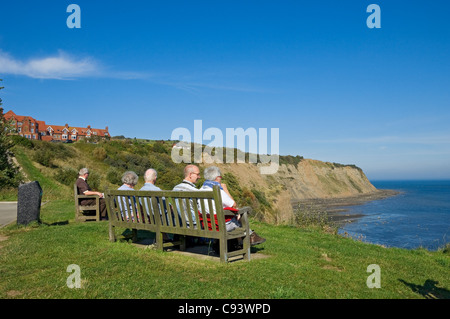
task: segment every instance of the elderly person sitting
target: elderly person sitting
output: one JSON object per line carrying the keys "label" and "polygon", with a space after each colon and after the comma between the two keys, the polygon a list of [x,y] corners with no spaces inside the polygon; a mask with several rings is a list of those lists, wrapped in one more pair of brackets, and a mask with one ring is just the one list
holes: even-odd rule
{"label": "elderly person sitting", "polygon": [[123,185],[118,188],[118,190],[134,190],[134,188],[138,182],[138,177],[136,173],[132,171],[126,171],[122,176],[121,180],[123,184]]}
{"label": "elderly person sitting", "polygon": [[[145,184],[141,187],[140,191],[161,191],[161,189],[155,185],[157,178],[157,171],[152,168],[148,168],[144,174],[144,178]],[[159,208],[160,212],[160,215],[162,215],[161,209],[165,212],[166,216],[166,222],[167,220],[166,205],[164,196],[161,200],[158,196],[156,199],[159,205],[162,201],[163,205],[162,208]],[[150,216],[150,211],[148,205],[148,204],[145,200],[145,205],[148,216]],[[153,211],[153,203],[151,200],[150,204]],[[164,235],[166,235],[165,232]],[[141,204],[142,206],[142,201]]]}
{"label": "elderly person sitting", "polygon": [[[122,196],[118,204],[122,214],[122,217],[125,217],[128,221],[130,218],[134,220],[134,211],[137,211],[136,202],[135,198],[132,196]],[[123,185],[118,188],[118,190],[134,191],[134,188],[138,182],[138,175],[132,171],[128,171],[123,174],[121,181],[122,180]]]}
{"label": "elderly person sitting", "polygon": [[[212,190],[213,186],[216,185],[220,187],[223,209],[231,208],[236,208],[236,203],[230,194],[226,185],[221,182],[222,178],[221,173],[219,168],[215,166],[210,166],[205,169],[204,172],[205,181],[203,185],[200,190]],[[227,231],[231,231],[242,226],[239,220],[240,214],[231,218],[226,218],[226,227]],[[251,245],[255,245],[260,244],[267,240],[259,236],[254,232],[250,229],[250,239]],[[209,212],[207,206],[205,204],[205,208],[208,214]],[[214,216],[216,213],[214,210]]]}
{"label": "elderly person sitting", "polygon": [[[99,196],[99,203],[100,215],[102,220],[108,219],[107,215],[106,204],[103,193],[98,192],[92,190],[88,183],[89,172],[89,168],[82,168],[79,172],[79,176],[76,182],[77,190],[79,195],[95,196]],[[82,199],[79,204],[84,205],[88,205],[88,206],[96,204],[96,199]]]}
{"label": "elderly person sitting", "polygon": [[151,168],[148,168],[144,175],[144,179],[145,183],[144,186],[139,190],[144,191],[161,191],[161,189],[155,185],[157,177],[157,172],[155,169]]}
{"label": "elderly person sitting", "polygon": [[204,175],[205,181],[200,189],[201,190],[212,190],[213,186],[216,185],[220,187],[221,193],[222,203],[224,208],[229,207],[236,208],[236,203],[229,192],[226,185],[221,183],[222,178],[221,173],[219,168],[215,166],[210,166],[212,167],[207,167],[204,171]]}

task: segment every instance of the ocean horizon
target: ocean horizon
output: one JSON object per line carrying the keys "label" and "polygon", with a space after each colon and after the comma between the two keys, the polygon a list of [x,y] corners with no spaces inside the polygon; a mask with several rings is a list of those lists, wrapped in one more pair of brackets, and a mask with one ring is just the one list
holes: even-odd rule
{"label": "ocean horizon", "polygon": [[430,250],[437,250],[450,242],[449,236],[450,230],[450,180],[375,180],[370,182],[378,189],[389,189],[399,191],[398,195],[378,200],[371,201],[361,205],[346,207],[348,215],[362,215],[362,217],[355,219],[350,223],[343,225],[339,228],[339,234],[347,236],[367,242],[384,246],[410,249],[423,248]]}

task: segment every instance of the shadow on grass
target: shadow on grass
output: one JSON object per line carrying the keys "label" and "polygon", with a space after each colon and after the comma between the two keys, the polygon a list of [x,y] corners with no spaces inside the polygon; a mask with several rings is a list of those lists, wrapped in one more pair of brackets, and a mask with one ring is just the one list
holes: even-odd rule
{"label": "shadow on grass", "polygon": [[48,226],[59,226],[68,225],[69,223],[69,221],[67,220],[63,221],[60,221],[51,223],[45,222],[41,222],[41,224]]}
{"label": "shadow on grass", "polygon": [[429,279],[427,279],[423,285],[418,285],[411,283],[409,283],[401,279],[398,280],[413,290],[412,291],[421,295],[427,299],[450,299],[450,291],[446,289],[437,287],[438,283],[440,282]]}

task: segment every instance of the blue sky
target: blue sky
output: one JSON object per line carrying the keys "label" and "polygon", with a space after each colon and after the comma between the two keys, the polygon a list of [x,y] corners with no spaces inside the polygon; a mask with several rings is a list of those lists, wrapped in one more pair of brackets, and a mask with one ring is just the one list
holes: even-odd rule
{"label": "blue sky", "polygon": [[[194,131],[194,120],[202,120],[203,130],[214,126],[225,132],[227,128],[279,128],[279,150],[282,155],[300,155],[310,159],[359,165],[370,179],[450,179],[450,27],[447,20],[450,9],[449,1],[363,1],[359,0],[323,1],[127,1],[46,0],[42,1],[3,1],[0,5],[0,77],[5,88],[1,93],[5,110],[11,109],[19,115],[30,115],[47,123],[102,128],[108,126],[112,135],[152,139],[169,139],[174,129],[181,127]],[[81,9],[81,29],[69,29],[66,25],[68,4],[77,3]],[[381,8],[381,29],[367,28],[367,7],[374,2]]]}

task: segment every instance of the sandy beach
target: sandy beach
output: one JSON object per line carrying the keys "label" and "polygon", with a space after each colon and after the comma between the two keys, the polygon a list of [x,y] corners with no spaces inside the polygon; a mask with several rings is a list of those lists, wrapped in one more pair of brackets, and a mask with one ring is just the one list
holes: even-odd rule
{"label": "sandy beach", "polygon": [[376,192],[346,197],[336,198],[324,198],[293,200],[291,202],[294,208],[294,209],[299,206],[312,211],[321,212],[327,212],[329,219],[336,224],[340,224],[353,221],[365,215],[361,214],[349,214],[347,206],[361,205],[369,201],[378,200],[398,195],[400,192],[393,190],[377,190]]}

